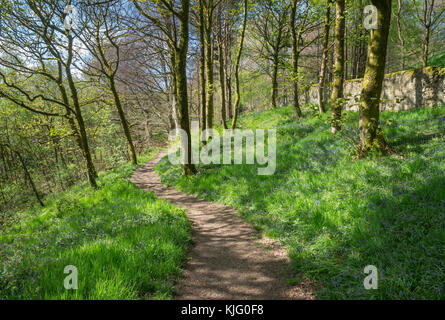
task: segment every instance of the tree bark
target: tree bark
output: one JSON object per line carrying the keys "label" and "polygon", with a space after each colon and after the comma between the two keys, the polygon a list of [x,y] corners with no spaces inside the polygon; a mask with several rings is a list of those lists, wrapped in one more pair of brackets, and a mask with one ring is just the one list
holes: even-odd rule
{"label": "tree bark", "polygon": [[219,72],[219,76],[221,91],[221,119],[224,129],[227,129],[226,120],[226,98],[225,81],[226,83],[225,70],[223,40],[223,31],[222,33],[223,28],[221,16],[222,14],[222,6],[220,3],[218,11],[218,44]]}
{"label": "tree bark", "polygon": [[[231,51],[232,47],[232,33],[228,23],[226,23],[225,26],[224,50],[225,54],[225,70],[227,98],[227,111],[228,119],[231,120],[233,116],[232,109],[232,77],[231,73],[232,59]],[[226,13],[224,13],[224,17],[227,21]]]}
{"label": "tree bark", "polygon": [[[228,116],[228,117],[230,121],[233,117],[232,100],[232,83],[231,78],[229,75],[226,79],[227,93],[227,98]],[[227,73],[226,74],[227,76]]]}
{"label": "tree bark", "polygon": [[293,73],[293,77],[292,81],[293,87],[293,102],[294,110],[296,113],[297,117],[302,117],[302,112],[299,103],[299,96],[298,79],[299,65],[298,67],[300,51],[299,48],[299,43],[301,36],[301,30],[300,28],[297,35],[295,28],[296,17],[297,5],[297,0],[292,0],[292,4],[290,17],[289,26],[291,32],[292,40],[292,53]]}
{"label": "tree bark", "polygon": [[189,16],[190,4],[189,0],[181,0],[181,8],[178,13],[179,25],[179,44],[175,49],[175,66],[177,95],[179,110],[179,119],[180,127],[186,132],[188,141],[187,146],[187,157],[186,162],[183,166],[185,176],[186,175],[192,175],[197,173],[196,168],[191,162],[191,138],[189,114],[188,94],[187,85],[187,56],[189,40]]}
{"label": "tree bark", "polygon": [[431,35],[431,29],[433,25],[432,16],[434,10],[435,4],[435,0],[429,1],[425,0],[424,7],[424,19],[423,23],[424,27],[424,38],[423,51],[422,58],[423,66],[426,67],[428,66],[429,50],[430,41]]}
{"label": "tree bark", "polygon": [[430,28],[429,26],[425,28],[424,37],[424,46],[422,58],[424,68],[428,66],[429,51],[430,33]]}
{"label": "tree bark", "polygon": [[335,44],[334,48],[335,60],[333,75],[334,74],[333,86],[331,98],[332,110],[332,133],[334,134],[341,129],[341,122],[342,102],[343,94],[344,72],[344,46],[345,24],[345,0],[336,0],[336,14],[335,37]]}
{"label": "tree bark", "polygon": [[214,99],[213,101],[214,93],[214,85],[213,62],[213,40],[212,33],[213,11],[214,9],[213,0],[208,0],[208,3],[205,9],[206,16],[205,17],[205,27],[206,63],[207,97],[206,103],[207,111],[207,124],[206,122],[207,128],[213,128],[214,106]]}
{"label": "tree bark", "polygon": [[318,92],[319,112],[324,114],[326,111],[324,105],[324,88],[326,75],[326,71],[329,49],[328,50],[329,38],[330,26],[331,6],[332,0],[326,0],[326,7],[324,24],[324,28],[322,56],[320,73],[319,80],[318,88]]}
{"label": "tree bark", "polygon": [[378,10],[378,26],[376,30],[371,30],[371,37],[368,46],[368,62],[367,60],[365,75],[363,80],[361,96],[362,102],[359,110],[360,150],[362,155],[366,155],[371,150],[376,149],[385,152],[388,148],[381,129],[379,121],[379,107],[385,68],[388,38],[391,18],[391,8],[392,0],[372,0],[371,2]]}
{"label": "tree bark", "polygon": [[21,164],[24,171],[25,178],[29,183],[37,200],[39,204],[43,207],[45,206],[40,196],[36,186],[30,174],[23,157],[19,151],[11,149],[11,148],[8,144],[7,146],[12,152],[16,154]]}
{"label": "tree bark", "polygon": [[204,17],[204,13],[203,0],[199,0],[199,28],[200,50],[200,80],[201,84],[200,88],[201,102],[201,121],[200,126],[202,131],[206,129],[207,118],[206,101],[206,87],[205,64],[206,59],[205,48],[205,33],[204,26],[205,22]]}
{"label": "tree bark", "polygon": [[119,48],[116,42],[112,40],[109,34],[108,28],[105,32],[110,42],[116,51],[116,56],[115,67],[113,71],[112,68],[111,63],[107,60],[106,53],[104,52],[101,40],[99,36],[99,29],[95,37],[98,53],[98,57],[102,60],[103,65],[102,72],[108,80],[115,104],[126,139],[131,162],[135,165],[137,164],[137,156],[134,145],[130,129],[124,112],[119,94],[116,87],[115,76],[120,64],[120,59]]}
{"label": "tree bark", "polygon": [[137,156],[132,137],[130,130],[121,102],[119,94],[116,88],[114,76],[109,76],[110,88],[112,92],[114,99],[116,108],[118,112],[121,124],[126,138],[129,152],[131,159],[132,164],[137,165]]}
{"label": "tree bark", "polygon": [[278,53],[277,50],[274,52],[273,63],[272,82],[272,94],[271,99],[272,105],[272,109],[274,109],[277,107],[277,103],[278,89],[278,82],[277,78],[278,78],[279,58],[279,51]]}
{"label": "tree bark", "polygon": [[400,51],[401,57],[401,70],[405,70],[405,40],[403,37],[401,27],[401,20],[400,22],[401,16],[402,4],[402,0],[398,0],[398,7],[396,17],[398,36],[400,43],[400,47],[401,53]]}
{"label": "tree bark", "polygon": [[239,69],[240,61],[242,53],[246,27],[247,22],[247,18],[248,0],[244,0],[244,15],[242,28],[240,37],[240,41],[238,51],[236,58],[235,67],[235,83],[236,93],[234,108],[234,114],[233,116],[231,128],[232,130],[236,128],[236,125],[240,100],[240,92],[239,73]]}
{"label": "tree bark", "polygon": [[79,127],[79,131],[83,153],[86,160],[87,165],[88,179],[90,184],[93,188],[97,189],[97,184],[96,180],[97,176],[96,170],[92,159],[87,136],[84,120],[82,115],[76,87],[71,73],[71,67],[73,47],[73,40],[72,36],[68,33],[68,55],[67,62],[65,66],[66,75],[67,79],[69,85],[74,106],[75,113],[75,117],[77,121]]}

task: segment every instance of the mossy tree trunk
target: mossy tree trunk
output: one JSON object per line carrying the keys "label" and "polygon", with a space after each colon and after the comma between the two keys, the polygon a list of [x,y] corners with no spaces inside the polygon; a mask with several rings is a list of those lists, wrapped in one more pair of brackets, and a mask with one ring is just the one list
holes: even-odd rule
{"label": "mossy tree trunk", "polygon": [[273,62],[272,81],[272,92],[271,97],[272,109],[274,109],[277,107],[278,87],[278,78],[279,58],[279,48],[274,48]]}
{"label": "mossy tree trunk", "polygon": [[342,102],[343,94],[344,72],[344,47],[345,25],[345,0],[336,0],[336,14],[335,37],[334,52],[335,58],[333,74],[334,76],[331,99],[332,111],[332,133],[335,133],[341,129],[341,122]]}
{"label": "mossy tree trunk", "polygon": [[164,6],[161,11],[165,18],[169,18],[177,20],[179,25],[179,40],[177,34],[176,24],[170,24],[167,22],[166,28],[159,19],[146,11],[137,0],[133,0],[133,3],[139,12],[148,19],[162,31],[166,37],[168,42],[170,53],[170,58],[172,62],[172,78],[175,82],[177,105],[179,127],[186,133],[187,139],[187,148],[186,153],[187,157],[183,165],[184,175],[194,175],[197,171],[195,165],[191,163],[191,148],[192,150],[189,112],[188,88],[187,83],[187,57],[189,42],[189,30],[190,0],[182,0],[174,3],[163,2]]}
{"label": "mossy tree trunk", "polygon": [[204,40],[205,33],[204,26],[205,22],[204,17],[204,9],[203,0],[199,0],[199,28],[200,50],[200,82],[201,108],[201,112],[200,110],[201,115],[200,124],[201,130],[205,130],[207,121],[206,98],[206,87],[205,64],[206,59],[205,46],[205,38]]}
{"label": "mossy tree trunk", "polygon": [[236,88],[235,97],[235,102],[233,111],[234,113],[233,115],[231,128],[232,130],[236,128],[236,125],[240,100],[240,93],[239,72],[239,68],[243,47],[247,22],[248,0],[244,0],[244,15],[242,28],[240,36],[240,41],[238,51],[235,62],[235,68],[234,72],[235,76],[235,90]]}
{"label": "mossy tree trunk", "polygon": [[206,70],[207,90],[206,106],[207,110],[206,112],[207,118],[207,128],[213,128],[214,106],[214,85],[213,62],[213,39],[212,34],[214,5],[213,0],[209,0],[205,8],[205,42],[206,50],[205,54],[206,58],[205,63]]}
{"label": "mossy tree trunk", "polygon": [[122,106],[121,99],[116,86],[116,76],[120,62],[120,49],[117,42],[112,37],[107,24],[105,24],[105,31],[103,32],[107,38],[109,42],[113,47],[115,51],[115,58],[114,63],[108,60],[100,35],[100,27],[98,24],[95,34],[95,38],[97,50],[97,55],[93,49],[93,53],[101,62],[101,71],[108,80],[120,121],[126,140],[131,162],[135,165],[137,164],[137,154],[134,145],[128,121]]}
{"label": "mossy tree trunk", "polygon": [[[228,120],[231,120],[233,116],[232,99],[232,40],[232,28],[230,27],[230,23],[226,23],[225,26],[224,51],[225,49],[225,69],[226,67],[225,74],[226,78],[227,106],[227,112]],[[225,22],[229,20],[230,11],[226,10],[224,12],[224,16]]]}
{"label": "mossy tree trunk", "polygon": [[79,131],[83,154],[86,161],[87,166],[88,178],[90,185],[94,188],[98,187],[96,182],[97,174],[92,158],[91,154],[85,125],[81,110],[77,89],[74,80],[72,76],[71,67],[73,55],[73,38],[71,34],[67,30],[68,45],[68,51],[67,60],[65,65],[65,69],[67,80],[71,93],[71,97],[74,105],[75,117],[77,121]]}
{"label": "mossy tree trunk", "polygon": [[127,143],[129,153],[132,164],[137,165],[137,156],[132,137],[129,124],[126,117],[122,106],[120,97],[116,87],[115,80],[115,75],[113,74],[108,77],[110,84],[110,88],[112,92],[115,103],[115,106],[117,110]]}
{"label": "mossy tree trunk", "polygon": [[175,64],[176,84],[178,104],[179,121],[181,128],[186,132],[188,141],[187,146],[187,157],[186,162],[183,166],[185,176],[186,175],[194,175],[197,171],[195,167],[191,162],[191,151],[192,147],[190,126],[188,97],[187,80],[187,56],[189,40],[189,18],[190,2],[187,0],[181,0],[181,9],[177,14],[179,22],[179,43],[175,48]]}
{"label": "mossy tree trunk", "polygon": [[220,90],[221,90],[220,94],[221,98],[221,119],[224,129],[227,129],[226,120],[226,90],[225,83],[226,85],[225,66],[224,52],[223,39],[223,27],[224,29],[222,18],[222,4],[220,4],[218,11],[218,39],[217,37],[218,45],[218,50],[219,70]]}
{"label": "mossy tree trunk", "polygon": [[368,59],[362,86],[361,98],[362,100],[359,110],[360,149],[362,155],[366,155],[370,150],[379,150],[386,153],[388,147],[379,124],[379,107],[385,68],[388,38],[391,18],[391,10],[392,0],[372,0],[371,2],[378,10],[378,24],[377,29],[371,31],[371,35],[368,46]]}
{"label": "mossy tree trunk", "polygon": [[401,22],[402,1],[403,0],[398,0],[398,6],[396,16],[397,28],[398,36],[400,43],[400,52],[401,66],[401,70],[405,70],[405,40],[402,33]]}
{"label": "mossy tree trunk", "polygon": [[[293,87],[293,102],[294,110],[297,116],[298,117],[302,117],[302,113],[299,102],[299,90],[298,81],[299,65],[300,50],[299,46],[302,35],[302,29],[305,23],[305,21],[298,28],[298,33],[296,30],[296,24],[297,4],[298,0],[292,0],[291,10],[289,22],[289,28],[291,33],[292,51],[292,55],[293,77],[292,81]],[[308,10],[306,10],[306,14],[304,18],[304,21],[306,20]]]}

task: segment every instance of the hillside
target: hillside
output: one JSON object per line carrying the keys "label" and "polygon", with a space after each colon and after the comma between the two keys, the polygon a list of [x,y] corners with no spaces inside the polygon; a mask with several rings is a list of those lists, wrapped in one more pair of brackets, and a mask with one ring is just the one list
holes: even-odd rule
{"label": "hillside", "polygon": [[[180,272],[183,259],[191,239],[191,228],[184,211],[177,208],[165,201],[159,200],[152,194],[139,189],[126,180],[137,167],[127,163],[108,172],[102,172],[99,180],[100,188],[95,190],[85,184],[79,185],[62,194],[54,194],[43,209],[37,206],[22,212],[18,212],[8,221],[0,226],[0,259],[0,292],[3,299],[171,299],[173,292],[173,282]],[[64,280],[68,275],[64,273],[64,268],[72,264],[78,269],[78,290],[64,290]],[[157,155],[157,150],[153,150],[141,160],[147,161]]]}
{"label": "hillside", "polygon": [[[302,121],[296,120],[290,107],[246,115],[240,119],[242,128],[277,128],[277,170],[273,176],[258,176],[255,165],[199,165],[199,175],[192,177],[182,176],[180,167],[172,166],[166,159],[157,166],[163,182],[212,201],[222,202],[237,209],[242,217],[267,235],[277,239],[286,247],[295,269],[301,271],[318,283],[318,298],[326,299],[445,299],[443,288],[445,280],[445,152],[444,144],[445,108],[423,109],[400,113],[383,113],[382,125],[388,141],[402,156],[380,157],[376,154],[369,159],[352,161],[351,141],[355,141],[358,133],[356,126],[358,114],[346,113],[346,127],[341,138],[332,136],[328,116],[307,117]],[[368,291],[363,288],[364,268],[368,265],[376,265],[379,271],[379,290]]]}

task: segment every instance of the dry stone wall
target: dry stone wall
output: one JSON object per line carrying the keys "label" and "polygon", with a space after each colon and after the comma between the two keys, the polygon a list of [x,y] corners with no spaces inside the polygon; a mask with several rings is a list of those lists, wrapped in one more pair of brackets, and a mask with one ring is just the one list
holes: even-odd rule
{"label": "dry stone wall", "polygon": [[[427,67],[429,68],[411,70],[398,72],[386,75],[383,84],[381,110],[401,111],[424,107],[433,107],[437,105],[445,105],[445,68],[435,67]],[[360,98],[362,79],[345,80],[344,89],[345,95],[348,99],[345,108],[347,110],[358,111],[358,102]],[[302,98],[302,103],[318,104],[318,87],[314,84],[306,93]],[[330,95],[330,86],[325,91],[325,98],[328,99]]]}

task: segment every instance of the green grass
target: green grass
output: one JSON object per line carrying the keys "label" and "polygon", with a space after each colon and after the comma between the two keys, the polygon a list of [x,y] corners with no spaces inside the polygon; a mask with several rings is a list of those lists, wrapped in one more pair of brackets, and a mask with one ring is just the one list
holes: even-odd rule
{"label": "green grass", "polygon": [[428,62],[430,66],[443,67],[445,67],[445,50],[444,52],[437,54],[430,58],[429,58]]}
{"label": "green grass", "polygon": [[[433,56],[428,59],[428,66],[435,67],[445,67],[445,51],[444,51]],[[409,69],[417,68],[421,68],[422,67],[422,63],[420,61],[413,66]]]}
{"label": "green grass", "polygon": [[[150,193],[140,190],[126,180],[136,167],[128,164],[106,173],[102,173],[99,180],[100,190],[93,190],[85,184],[74,188],[62,195],[54,195],[43,209],[36,207],[16,214],[15,218],[1,227],[0,240],[0,298],[9,299],[171,299],[173,292],[172,285],[180,272],[187,248],[191,240],[191,228],[184,211],[164,201],[159,200]],[[78,270],[78,290],[65,290],[63,283],[68,274],[63,274],[66,265],[75,265]],[[141,162],[147,161],[155,155],[154,151],[147,156],[140,158]]]}
{"label": "green grass", "polygon": [[[166,158],[156,167],[164,182],[207,199],[224,203],[238,209],[241,216],[267,235],[278,239],[287,248],[293,267],[317,282],[317,298],[326,299],[445,299],[445,107],[396,113],[382,113],[382,125],[388,141],[403,155],[404,159],[396,156],[384,157],[373,155],[366,159],[352,162],[351,140],[356,142],[358,117],[357,113],[345,113],[345,128],[341,135],[333,136],[330,132],[329,115],[308,117],[297,121],[290,107],[243,116],[240,120],[241,128],[277,128],[277,169],[273,176],[258,176],[256,165],[200,165],[198,176],[183,178],[180,167],[170,165]],[[379,272],[378,290],[364,290],[364,267],[375,264]]]}

